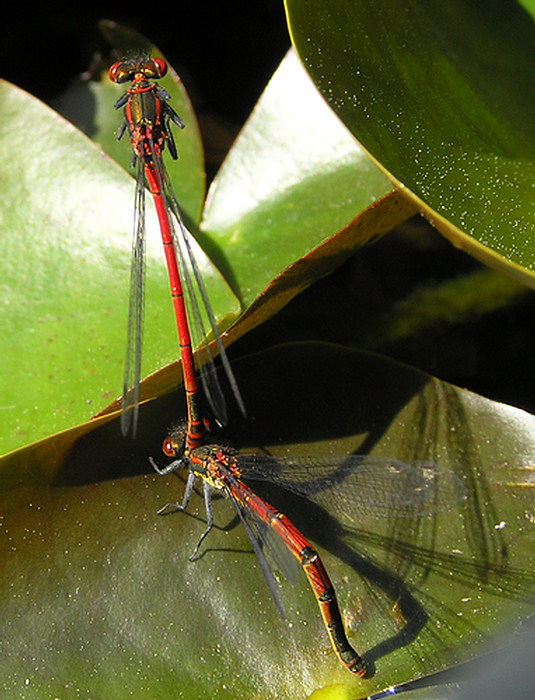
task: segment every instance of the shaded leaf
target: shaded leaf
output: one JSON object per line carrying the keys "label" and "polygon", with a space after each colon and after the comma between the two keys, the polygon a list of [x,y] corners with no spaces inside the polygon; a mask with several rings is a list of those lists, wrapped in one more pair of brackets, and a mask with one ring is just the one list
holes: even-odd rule
{"label": "shaded leaf", "polygon": [[[288,515],[318,548],[337,590],[350,638],[375,669],[375,677],[360,682],[341,667],[330,649],[315,603],[303,575],[295,587],[280,583],[287,621],[281,622],[229,503],[214,498],[215,527],[197,562],[187,560],[204,528],[202,499],[194,496],[188,513],[159,518],[154,512],[167,502],[181,499],[180,480],[148,475],[147,455],[157,456],[165,418],[178,398],[171,396],[143,407],[142,433],[133,453],[113,421],[79,441],[51,484],[36,484],[11,490],[2,497],[5,573],[1,580],[4,626],[2,688],[10,692],[22,687],[28,699],[81,688],[92,697],[121,698],[130,693],[140,697],[250,698],[301,697],[323,687],[355,698],[439,670],[488,648],[489,638],[533,610],[533,512],[530,486],[533,474],[534,418],[520,410],[492,402],[384,358],[325,345],[301,344],[276,348],[234,364],[251,415],[248,422],[235,421],[228,438],[244,452],[261,449],[279,456],[367,453],[404,460],[425,459],[455,471],[467,488],[467,501],[429,518],[376,520],[359,511],[353,524],[339,520],[336,508],[325,510],[308,501],[258,484],[258,492]],[[37,470],[40,452],[32,457]]]}

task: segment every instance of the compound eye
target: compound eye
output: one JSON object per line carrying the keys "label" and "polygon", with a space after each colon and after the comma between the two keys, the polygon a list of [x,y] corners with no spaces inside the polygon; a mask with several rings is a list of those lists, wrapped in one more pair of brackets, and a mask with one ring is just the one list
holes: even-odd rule
{"label": "compound eye", "polygon": [[165,60],[161,58],[152,58],[152,62],[155,68],[156,78],[161,78],[165,76],[167,72],[168,68],[167,64]]}
{"label": "compound eye", "polygon": [[145,77],[149,79],[158,79],[163,78],[167,71],[167,63],[163,59],[159,58],[150,58],[145,61],[141,67],[140,65],[140,70]]}
{"label": "compound eye", "polygon": [[125,68],[125,63],[121,61],[115,63],[110,66],[108,73],[109,77],[112,82],[121,83],[126,81],[130,79],[131,71]]}
{"label": "compound eye", "polygon": [[168,437],[166,438],[165,438],[162,444],[162,449],[164,453],[167,457],[174,457],[175,455],[175,449],[172,440]]}

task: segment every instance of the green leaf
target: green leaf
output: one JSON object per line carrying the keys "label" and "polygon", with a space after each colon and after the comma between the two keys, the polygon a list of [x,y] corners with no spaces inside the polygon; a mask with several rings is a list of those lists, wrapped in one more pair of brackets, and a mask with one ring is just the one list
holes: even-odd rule
{"label": "green leaf", "polygon": [[187,560],[204,528],[203,499],[194,494],[188,512],[158,518],[156,509],[183,496],[179,479],[147,475],[149,454],[158,459],[162,425],[183,397],[170,396],[142,407],[141,438],[127,456],[116,420],[80,440],[58,472],[39,465],[46,448],[10,462],[11,486],[29,463],[43,481],[33,478],[1,495],[4,574],[0,582],[4,636],[2,644],[0,686],[8,697],[72,697],[81,688],[92,697],[168,698],[258,698],[303,697],[321,688],[335,697],[364,697],[382,688],[420,677],[486,651],[490,637],[533,612],[534,520],[532,489],[535,418],[520,410],[498,404],[381,357],[326,345],[300,344],[276,348],[234,363],[251,418],[246,422],[235,421],[226,439],[245,452],[264,450],[276,456],[341,456],[357,452],[406,460],[426,460],[454,471],[466,486],[466,500],[441,501],[434,517],[404,518],[388,512],[378,521],[354,494],[354,506],[325,508],[258,483],[258,493],[287,515],[317,548],[335,585],[351,642],[375,667],[375,677],[359,681],[342,668],[331,651],[318,609],[303,573],[294,588],[281,581],[280,590],[287,618],[281,621],[230,503],[214,497],[214,528],[196,561]]}
{"label": "green leaf", "polygon": [[399,2],[353,2],[349,0],[285,0],[292,39],[300,58],[325,98],[371,156],[435,226],[456,245],[491,266],[535,287],[534,131],[535,101],[532,87],[535,37],[532,4],[504,1],[497,4],[411,0]]}
{"label": "green leaf", "polygon": [[[0,451],[5,452],[81,422],[103,409],[120,392],[124,351],[133,206],[133,182],[85,138],[47,108],[7,83],[2,86],[4,155],[1,214],[7,248],[0,267],[5,309],[1,321],[3,368],[1,383],[4,406]],[[346,131],[319,98],[298,63],[290,56],[281,66],[226,163],[209,200],[199,238],[237,290],[245,307],[257,302],[227,336],[228,343],[273,314],[303,288],[341,263],[358,246],[381,234],[412,213],[363,154]],[[154,218],[148,217],[148,270],[143,372],[153,372],[178,357],[164,263]],[[193,116],[181,92],[180,112],[189,120],[180,159],[177,192],[192,223],[198,220],[202,186],[200,146]],[[106,77],[99,83],[89,82],[85,128],[111,150],[112,127],[104,107],[120,124],[120,115],[113,112],[114,88]],[[212,305],[222,327],[229,326],[241,308],[207,260],[201,262]],[[173,388],[181,378],[177,363],[154,375],[141,388],[145,399]],[[128,143],[113,144],[124,156],[129,159]],[[114,401],[106,410],[117,408]]]}
{"label": "green leaf", "polygon": [[[0,234],[5,245],[0,265],[3,309],[0,320],[2,367],[0,387],[2,403],[1,453],[88,419],[121,391],[125,342],[134,197],[134,181],[83,135],[41,103],[5,81],[0,86],[3,114],[0,136]],[[147,200],[147,285],[145,337],[151,341],[145,344],[143,370],[152,371],[178,357],[168,283],[156,219],[151,203]],[[205,259],[200,259],[216,316],[224,323],[239,313],[239,305],[214,267]]]}
{"label": "green leaf", "polygon": [[[366,156],[350,134],[323,101],[291,51],[278,68],[224,162],[211,188],[202,221],[202,232],[208,237],[206,247],[227,275],[244,306],[248,307],[267,288],[274,278],[336,233],[342,233],[329,256],[344,250],[346,258],[358,244],[347,245],[347,237],[358,224],[352,221],[392,191],[391,185]],[[370,223],[359,228],[359,246],[380,235],[414,212],[412,208],[401,211],[391,208],[381,229]],[[324,255],[323,275],[336,265]],[[286,281],[298,290],[304,286],[299,278],[293,281],[289,274]]]}

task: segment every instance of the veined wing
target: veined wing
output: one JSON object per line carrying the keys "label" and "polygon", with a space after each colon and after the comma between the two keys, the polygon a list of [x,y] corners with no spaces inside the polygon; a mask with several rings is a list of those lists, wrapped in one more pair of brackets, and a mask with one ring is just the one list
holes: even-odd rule
{"label": "veined wing", "polygon": [[466,489],[461,479],[451,470],[431,462],[421,461],[407,463],[392,459],[361,455],[352,455],[336,458],[295,458],[277,459],[263,455],[239,455],[238,462],[242,479],[270,481],[294,493],[336,510],[343,510],[346,516],[352,519],[359,513],[370,513],[378,517],[393,513],[403,517],[423,517],[453,508],[466,498]]}

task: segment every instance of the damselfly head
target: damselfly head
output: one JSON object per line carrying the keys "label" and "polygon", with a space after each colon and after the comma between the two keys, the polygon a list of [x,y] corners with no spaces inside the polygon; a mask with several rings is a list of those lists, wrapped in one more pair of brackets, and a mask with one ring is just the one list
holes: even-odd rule
{"label": "damselfly head", "polygon": [[129,81],[145,79],[152,80],[156,80],[164,77],[167,72],[167,64],[165,60],[161,58],[141,57],[137,56],[114,63],[109,69],[108,74],[111,81],[119,84]]}
{"label": "damselfly head", "polygon": [[186,443],[187,423],[183,422],[180,422],[170,430],[168,434],[163,441],[162,445],[162,449],[165,455],[168,457],[177,459],[183,456]]}

